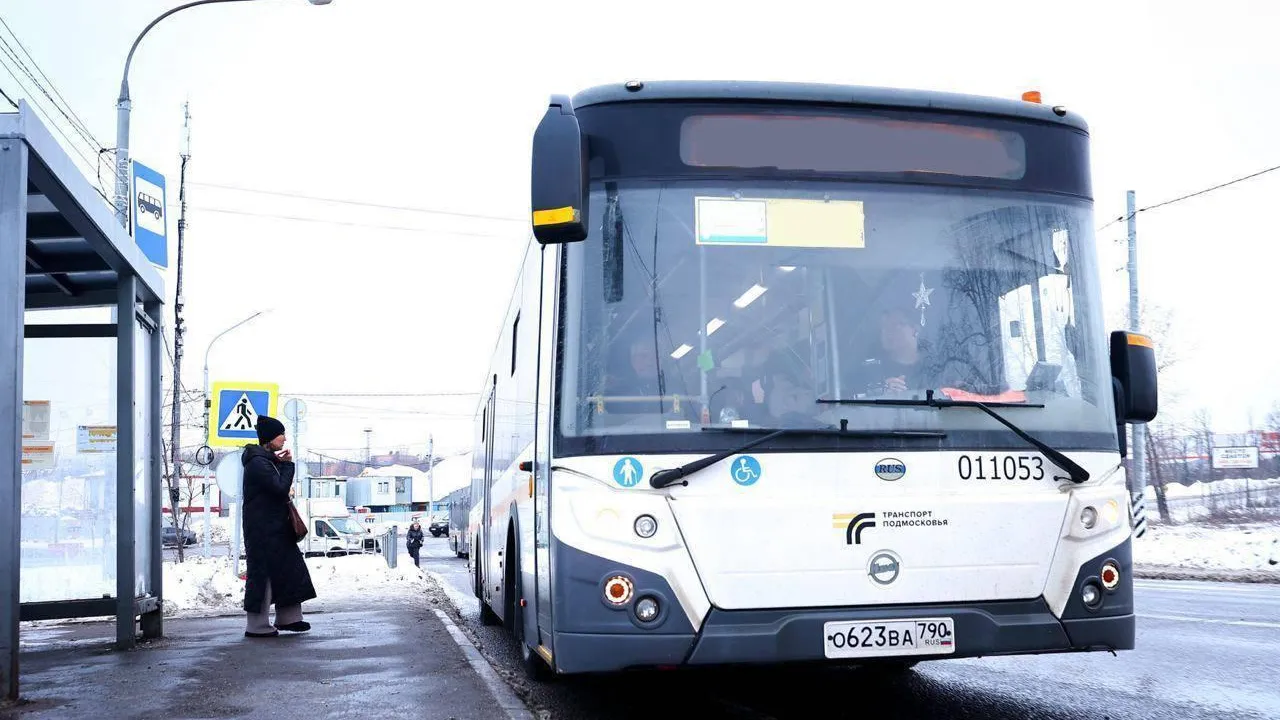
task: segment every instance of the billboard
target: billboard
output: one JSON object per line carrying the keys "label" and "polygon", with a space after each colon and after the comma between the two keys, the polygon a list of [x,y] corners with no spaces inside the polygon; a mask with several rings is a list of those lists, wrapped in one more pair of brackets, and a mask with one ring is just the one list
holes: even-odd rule
{"label": "billboard", "polygon": [[1212,452],[1212,466],[1216,469],[1256,469],[1258,465],[1258,448],[1254,446],[1236,446],[1234,447],[1213,447]]}

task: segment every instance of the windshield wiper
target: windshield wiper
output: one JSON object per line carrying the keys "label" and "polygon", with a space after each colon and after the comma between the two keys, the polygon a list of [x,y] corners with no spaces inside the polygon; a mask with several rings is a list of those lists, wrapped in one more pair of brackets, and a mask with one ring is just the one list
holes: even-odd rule
{"label": "windshield wiper", "polygon": [[841,420],[841,427],[809,428],[777,428],[755,427],[738,428],[704,427],[703,431],[712,432],[762,434],[759,438],[735,448],[719,452],[677,467],[656,472],[650,477],[650,485],[655,488],[663,488],[681,481],[687,476],[727,458],[779,437],[790,435],[795,436],[835,436],[857,438],[894,438],[901,437],[941,439],[946,437],[946,432],[939,431],[847,430],[847,420]]}
{"label": "windshield wiper", "polygon": [[1017,407],[1044,408],[1043,404],[1003,402],[993,402],[987,403],[971,400],[935,399],[934,390],[928,389],[924,399],[817,399],[819,404],[864,405],[943,408],[948,407],[974,407],[980,409],[1002,424],[1021,438],[1041,451],[1054,463],[1068,472],[1070,477],[1066,479],[1055,475],[1054,480],[1069,479],[1077,484],[1089,481],[1090,475],[1087,470],[1067,456],[1030,435],[995,411],[991,407]]}

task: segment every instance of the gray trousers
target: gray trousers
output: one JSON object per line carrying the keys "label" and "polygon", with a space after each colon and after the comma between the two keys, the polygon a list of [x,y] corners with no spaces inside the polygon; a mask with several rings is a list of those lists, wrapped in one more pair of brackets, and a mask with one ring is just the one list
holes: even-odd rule
{"label": "gray trousers", "polygon": [[[277,628],[271,624],[269,612],[272,601],[272,588],[269,580],[266,585],[261,611],[256,613],[247,613],[247,632],[256,633],[271,633]],[[302,607],[300,603],[295,605],[276,606],[276,626],[292,624],[303,620]]]}

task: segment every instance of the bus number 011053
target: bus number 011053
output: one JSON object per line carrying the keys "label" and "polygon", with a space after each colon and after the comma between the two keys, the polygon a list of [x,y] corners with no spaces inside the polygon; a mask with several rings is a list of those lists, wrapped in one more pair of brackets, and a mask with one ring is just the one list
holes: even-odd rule
{"label": "bus number 011053", "polygon": [[1044,459],[1039,456],[1014,456],[1010,455],[1000,456],[963,455],[958,460],[958,473],[961,480],[1044,480]]}

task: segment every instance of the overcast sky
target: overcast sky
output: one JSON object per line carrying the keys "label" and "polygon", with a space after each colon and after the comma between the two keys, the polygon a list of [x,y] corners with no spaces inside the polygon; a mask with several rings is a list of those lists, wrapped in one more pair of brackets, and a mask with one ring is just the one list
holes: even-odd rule
{"label": "overcast sky", "polygon": [[[423,0],[341,0],[316,8],[301,0],[257,0],[187,10],[161,23],[144,42],[133,65],[133,156],[168,177],[170,203],[176,203],[183,101],[191,101],[193,131],[186,286],[188,338],[183,384],[198,389],[204,348],[215,334],[259,309],[271,312],[220,340],[209,361],[214,379],[277,381],[285,393],[477,393],[527,235],[529,140],[550,95],[630,79],[767,79],[896,86],[1012,97],[1039,88],[1046,103],[1066,105],[1090,122],[1098,226],[1123,213],[1126,189],[1144,206],[1280,163],[1280,134],[1275,133],[1280,57],[1274,50],[1280,2],[1212,2],[790,2],[777,6],[711,2],[434,3]],[[1175,333],[1157,340],[1179,354],[1180,363],[1164,389],[1180,391],[1170,414],[1209,407],[1219,430],[1245,429],[1251,409],[1259,419],[1280,395],[1268,318],[1280,243],[1268,211],[1280,194],[1280,172],[1138,216],[1144,298],[1173,313]],[[0,0],[0,13],[100,141],[114,145],[114,104],[125,53],[138,30],[178,0]],[[375,451],[398,447],[423,452],[429,433],[443,452],[467,446],[475,396],[432,398],[314,398],[306,445],[356,457],[371,426]],[[1127,303],[1122,222],[1099,235],[1109,318]],[[314,202],[210,186],[226,186],[482,215],[482,219]],[[23,96],[17,82],[0,71],[0,87]]]}

